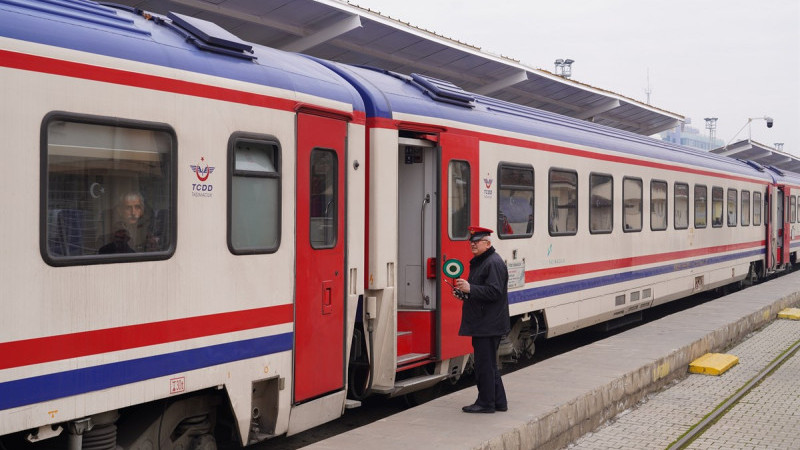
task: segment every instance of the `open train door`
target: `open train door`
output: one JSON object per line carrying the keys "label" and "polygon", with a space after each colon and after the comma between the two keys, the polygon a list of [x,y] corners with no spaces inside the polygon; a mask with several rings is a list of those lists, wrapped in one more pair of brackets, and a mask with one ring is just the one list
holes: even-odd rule
{"label": "open train door", "polygon": [[779,189],[781,189],[783,193],[783,212],[780,217],[781,225],[781,232],[782,238],[780,239],[781,247],[780,254],[781,252],[781,264],[790,264],[791,236],[791,226],[789,222],[790,216],[790,208],[789,201],[791,197],[791,188],[788,186],[780,186]]}
{"label": "open train door", "polygon": [[472,257],[468,240],[469,236],[467,227],[471,225],[479,225],[479,192],[492,189],[493,179],[487,174],[484,181],[479,182],[478,152],[479,142],[477,138],[446,133],[442,133],[440,143],[441,147],[440,198],[441,223],[440,232],[440,259],[438,275],[444,281],[439,283],[441,303],[439,311],[439,330],[440,356],[442,360],[471,353],[471,338],[459,336],[458,331],[460,326],[462,302],[453,295],[450,285],[454,280],[444,275],[441,270],[443,264],[457,260],[463,265],[464,271],[460,277],[466,279],[468,275],[469,262]]}
{"label": "open train door", "polygon": [[344,217],[346,121],[339,118],[313,114],[299,113],[297,117],[296,251],[295,284],[296,288],[295,317],[294,403],[298,403],[343,388],[345,379],[344,366],[345,299],[344,280],[345,266]]}
{"label": "open train door", "polygon": [[785,207],[784,186],[770,186],[768,190],[768,199],[769,211],[767,227],[767,251],[766,266],[768,272],[776,270],[780,268],[784,261],[784,211]]}

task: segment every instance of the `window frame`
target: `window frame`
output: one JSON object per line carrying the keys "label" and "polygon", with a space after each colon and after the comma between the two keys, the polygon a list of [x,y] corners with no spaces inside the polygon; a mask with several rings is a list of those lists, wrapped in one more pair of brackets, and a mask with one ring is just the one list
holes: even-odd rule
{"label": "window frame", "polygon": [[[762,219],[763,212],[762,199],[762,193],[758,191],[754,191],[751,198],[752,204],[752,209],[753,213],[752,222],[753,226],[761,226],[763,222]],[[758,203],[758,207],[756,207],[756,203]],[[758,217],[758,221],[756,221],[756,217]]]}
{"label": "window frame", "polygon": [[[548,204],[548,232],[550,236],[573,236],[577,234],[579,226],[579,179],[577,171],[572,169],[556,168],[554,167],[549,169],[548,174],[548,188],[547,192]],[[557,172],[574,175],[575,179],[575,184],[574,188],[575,192],[575,206],[557,206],[560,208],[568,208],[574,210],[575,218],[575,230],[560,232],[558,231],[554,232],[552,223],[553,213],[552,209],[554,205],[552,203],[550,194],[552,189],[552,177],[554,172]]]}
{"label": "window frame", "polygon": [[[709,197],[708,186],[704,184],[694,184],[694,188],[692,192],[693,196],[692,201],[693,207],[694,229],[704,229],[708,227],[708,211]],[[704,194],[704,198],[703,215],[704,223],[701,225],[698,224],[698,218],[697,214],[698,208],[698,197],[697,192],[698,188],[702,188],[705,192]]]}
{"label": "window frame", "polygon": [[308,235],[309,239],[308,243],[312,249],[317,250],[333,249],[338,245],[339,223],[339,210],[343,205],[339,205],[339,165],[342,163],[336,150],[328,147],[313,147],[308,155],[309,159],[309,172],[308,176],[309,184],[313,179],[313,173],[314,165],[313,158],[316,153],[326,153],[332,155],[334,159],[334,166],[332,171],[333,177],[332,185],[333,189],[332,196],[335,207],[333,210],[335,214],[331,223],[333,224],[333,241],[322,245],[315,245],[312,240],[311,223],[311,207],[312,203],[311,198],[312,193],[310,187],[308,202],[309,209],[307,210],[309,221]]}
{"label": "window frame", "polygon": [[[453,241],[464,241],[468,240],[470,236],[468,228],[471,215],[471,209],[472,203],[471,199],[472,169],[470,161],[462,159],[452,159],[448,162],[447,171],[447,177],[448,197],[447,202],[448,206],[447,217],[448,225],[447,227],[449,239]],[[452,168],[455,163],[462,163],[466,165],[468,171],[466,191],[467,193],[466,210],[467,224],[464,230],[464,236],[453,236],[453,214],[452,203],[449,197],[451,195],[450,188]]]}
{"label": "window frame", "polygon": [[[609,234],[613,232],[614,228],[614,179],[613,174],[590,172],[589,177],[589,189],[588,193],[589,197],[589,228],[590,234]],[[610,228],[607,230],[595,230],[593,227],[593,222],[592,217],[596,208],[592,203],[593,177],[604,177],[611,180],[611,190],[610,219]]]}
{"label": "window frame", "polygon": [[[728,227],[737,227],[739,219],[739,193],[737,189],[733,188],[728,188],[726,192],[725,201],[725,218],[726,218],[725,222]],[[734,209],[733,212],[734,215],[731,221],[731,215],[730,207],[733,204]],[[733,200],[731,197],[731,194],[734,194]],[[731,204],[731,200],[734,201]]]}
{"label": "window frame", "polygon": [[[751,191],[743,189],[739,195],[740,199],[740,226],[750,226],[751,220],[751,211],[752,207],[751,198]],[[746,204],[747,208],[744,208]]]}
{"label": "window frame", "polygon": [[[228,141],[228,163],[226,208],[227,212],[226,233],[227,245],[230,252],[235,255],[246,255],[269,254],[277,252],[280,247],[282,239],[282,222],[283,218],[282,199],[283,184],[282,167],[282,148],[279,141],[275,136],[248,132],[239,131],[231,134]],[[279,214],[276,231],[277,235],[276,244],[272,247],[237,249],[232,241],[233,209],[233,181],[236,176],[248,178],[265,178],[278,180],[277,207]],[[276,151],[275,160],[275,173],[243,170],[237,170],[235,156],[236,144],[241,141],[251,141],[261,144],[274,145]]]}
{"label": "window frame", "polygon": [[[724,208],[726,200],[724,190],[721,186],[712,186],[711,205],[711,214],[712,228],[719,228],[723,227],[725,220],[725,212]],[[717,224],[714,223],[715,215],[714,217],[715,210],[714,206],[715,202],[719,202],[720,206],[719,208],[720,214],[719,219],[719,223]],[[715,200],[714,192],[719,192],[719,199]]]}
{"label": "window frame", "polygon": [[[497,230],[497,236],[501,239],[514,239],[529,238],[533,236],[535,225],[535,220],[532,221],[530,232],[509,234],[503,233],[503,229],[499,223],[501,214],[500,205],[501,192],[504,188],[509,189],[513,188],[518,191],[527,191],[531,192],[531,216],[535,211],[535,171],[532,165],[506,162],[499,162],[497,170],[497,188],[498,196],[496,204]],[[516,170],[529,170],[532,176],[530,186],[524,185],[506,184],[502,184],[503,177],[501,172],[505,168]]]}
{"label": "window frame", "polygon": [[[690,207],[691,205],[690,188],[689,184],[684,182],[675,182],[673,185],[673,229],[678,230],[689,229],[690,219]],[[686,197],[685,220],[685,226],[678,226],[678,218],[677,220],[678,206],[677,196],[678,190],[678,186],[685,187]]]}
{"label": "window frame", "polygon": [[[669,185],[667,181],[664,180],[652,179],[650,185],[650,219],[651,217],[650,230],[653,231],[664,231],[668,229],[668,189]],[[657,228],[653,226],[654,204],[653,192],[653,188],[655,184],[663,184],[664,188],[664,206],[663,219],[664,223],[663,227]]]}
{"label": "window frame", "polygon": [[[639,177],[627,176],[623,176],[622,195],[622,214],[623,232],[628,233],[641,232],[643,229],[643,215],[644,193],[643,179]],[[641,194],[639,198],[639,214],[640,220],[638,228],[627,229],[625,226],[625,203],[627,198],[625,194],[626,192],[626,181],[634,181],[638,182]]]}
{"label": "window frame", "polygon": [[[177,195],[178,175],[177,171],[178,161],[177,157],[179,144],[175,130],[167,123],[59,111],[51,111],[43,117],[40,128],[39,231],[39,248],[42,259],[50,266],[59,267],[122,263],[145,261],[157,261],[170,259],[175,254],[177,243]],[[172,144],[169,151],[169,166],[166,173],[168,186],[166,190],[170,198],[167,203],[169,208],[168,219],[170,224],[168,234],[169,245],[164,250],[130,253],[53,257],[48,250],[48,196],[49,192],[48,127],[53,121],[61,121],[110,127],[152,131],[166,133],[170,138]]]}

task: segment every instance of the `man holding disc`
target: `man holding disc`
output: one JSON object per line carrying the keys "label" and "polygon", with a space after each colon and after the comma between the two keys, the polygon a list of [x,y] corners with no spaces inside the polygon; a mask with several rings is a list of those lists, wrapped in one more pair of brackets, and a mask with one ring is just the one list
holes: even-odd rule
{"label": "man holding disc", "polygon": [[472,337],[475,372],[478,391],[478,397],[475,403],[461,408],[466,413],[493,413],[497,411],[507,411],[508,406],[504,388],[497,365],[497,352],[501,337],[510,331],[509,308],[507,294],[508,274],[506,266],[501,257],[495,252],[490,239],[493,230],[472,225],[468,229],[470,233],[469,245],[474,256],[470,262],[470,272],[467,280],[460,278],[456,280],[455,289],[462,293],[456,296],[463,300],[461,325],[459,331],[459,335]]}

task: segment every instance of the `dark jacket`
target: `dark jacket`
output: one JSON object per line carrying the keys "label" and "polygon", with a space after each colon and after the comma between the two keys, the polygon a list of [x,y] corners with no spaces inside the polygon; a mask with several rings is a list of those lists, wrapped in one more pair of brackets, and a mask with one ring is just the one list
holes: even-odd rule
{"label": "dark jacket", "polygon": [[510,330],[509,308],[507,295],[508,275],[506,266],[502,259],[495,251],[494,247],[490,247],[482,254],[471,259],[470,264],[470,272],[467,280],[470,285],[470,292],[468,298],[463,301],[461,325],[459,331],[459,335],[484,337],[489,336],[501,336],[507,334]]}

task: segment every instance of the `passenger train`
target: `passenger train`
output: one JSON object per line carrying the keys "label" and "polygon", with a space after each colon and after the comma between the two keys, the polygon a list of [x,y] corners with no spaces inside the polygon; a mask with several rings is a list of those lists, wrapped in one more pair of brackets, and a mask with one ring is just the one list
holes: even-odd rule
{"label": "passenger train", "polygon": [[591,325],[633,319],[645,309],[699,292],[758,280],[794,264],[798,245],[797,200],[800,176],[469,93],[441,79],[336,63],[245,43],[215,24],[174,13],[164,15],[85,0],[0,0],[0,95],[3,174],[0,261],[0,448],[215,448],[214,441],[233,437],[244,445],[305,430],[336,418],[367,395],[403,396],[461,376],[470,367],[470,340],[458,335],[461,305],[442,266],[470,261],[467,226],[479,225],[496,230],[492,243],[508,265],[512,330],[501,346],[506,359],[532,353],[535,338],[549,338]]}

